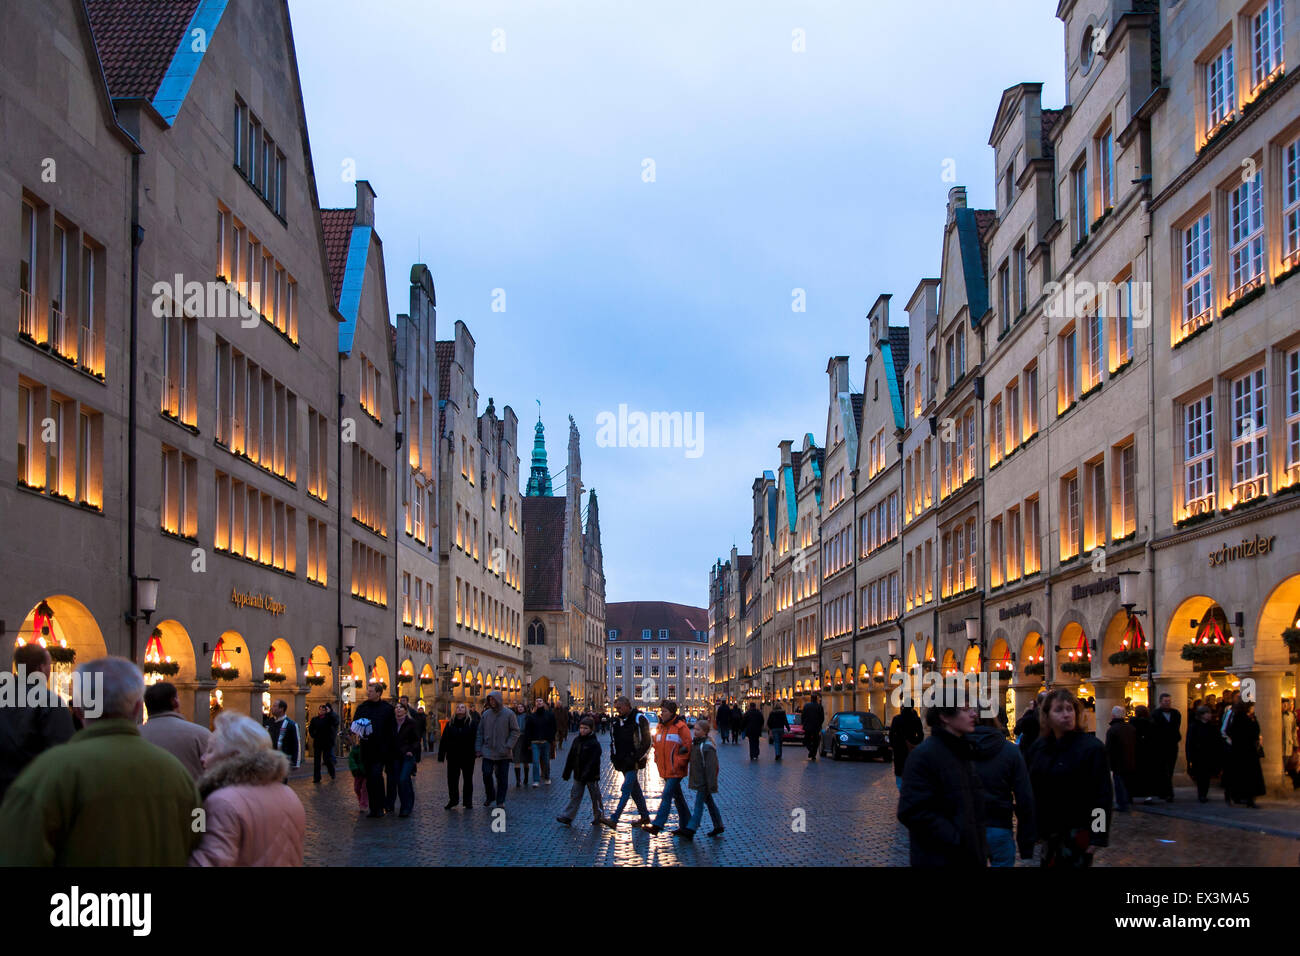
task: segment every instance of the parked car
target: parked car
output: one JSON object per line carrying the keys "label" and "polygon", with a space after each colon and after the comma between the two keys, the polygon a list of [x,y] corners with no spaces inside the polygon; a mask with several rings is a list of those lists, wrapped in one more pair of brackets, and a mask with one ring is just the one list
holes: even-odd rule
{"label": "parked car", "polygon": [[836,761],[847,755],[861,755],[869,758],[878,757],[887,761],[893,759],[886,728],[877,716],[869,712],[837,712],[822,733],[819,748],[821,756],[831,755]]}
{"label": "parked car", "polygon": [[787,726],[782,735],[782,744],[804,745],[804,734],[801,722],[801,717],[796,714],[787,714],[786,718],[787,722]]}

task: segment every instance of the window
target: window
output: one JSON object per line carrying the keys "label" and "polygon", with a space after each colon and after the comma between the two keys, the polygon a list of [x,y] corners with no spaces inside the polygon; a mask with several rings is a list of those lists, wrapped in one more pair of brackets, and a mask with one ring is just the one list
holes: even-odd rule
{"label": "window", "polygon": [[1062,562],[1074,557],[1079,553],[1080,517],[1079,481],[1077,472],[1073,472],[1061,479],[1061,491],[1060,512],[1061,518],[1059,555]]}
{"label": "window", "polygon": [[1036,573],[1041,569],[1041,545],[1039,517],[1039,498],[1035,496],[1026,500],[1024,516],[1024,572],[1026,576]]}
{"label": "window", "polygon": [[100,299],[99,265],[102,261],[102,250],[85,240],[81,248],[81,273],[79,317],[80,323],[77,351],[78,362],[82,369],[101,375],[104,371],[101,336]]}
{"label": "window", "polygon": [[1211,247],[1210,216],[1208,212],[1189,224],[1182,234],[1182,290],[1183,294],[1182,329],[1184,336],[1208,320],[1211,306]]}
{"label": "window", "polygon": [[1232,44],[1228,43],[1206,66],[1207,137],[1222,123],[1232,116],[1235,106],[1235,89]]}
{"label": "window", "polygon": [[1095,309],[1082,318],[1085,333],[1084,349],[1081,359],[1081,392],[1089,391],[1101,383],[1102,375],[1103,335],[1103,320],[1100,312]]}
{"label": "window", "polygon": [[1058,414],[1062,414],[1077,402],[1079,397],[1079,360],[1076,327],[1072,326],[1060,335],[1058,341]]}
{"label": "window", "polygon": [[1283,26],[1283,0],[1268,0],[1250,20],[1250,33],[1252,60],[1252,92],[1259,89],[1274,73],[1280,71],[1284,63]]}
{"label": "window", "polygon": [[1106,544],[1106,492],[1104,462],[1101,457],[1085,466],[1085,520],[1083,549],[1089,552]]}
{"label": "window", "polygon": [[1026,367],[1024,374],[1024,438],[1028,439],[1036,434],[1039,426],[1038,419],[1038,407],[1039,403],[1038,386],[1038,371],[1036,362]]}
{"label": "window", "polygon": [[1013,508],[1007,514],[1007,529],[1005,575],[1007,581],[1014,581],[1019,579],[1023,549],[1023,541],[1021,527],[1021,517],[1019,508]]}
{"label": "window", "polygon": [[38,481],[34,474],[34,462],[32,457],[37,446],[38,439],[35,428],[37,422],[41,416],[35,407],[34,389],[20,382],[18,389],[18,407],[17,478],[20,483],[31,486],[36,486]]}
{"label": "window", "polygon": [[1005,333],[1010,327],[1011,310],[1009,269],[1008,264],[1004,263],[999,269],[998,278],[998,303],[1000,323],[1000,331]]}
{"label": "window", "polygon": [[1113,141],[1111,129],[1107,128],[1096,140],[1096,151],[1100,181],[1101,200],[1103,204],[1103,212],[1113,207],[1116,203],[1113,157]]}
{"label": "window", "polygon": [[1112,373],[1132,360],[1134,354],[1133,339],[1132,292],[1132,277],[1125,277],[1114,283],[1119,291],[1115,294],[1101,295],[1100,308],[1108,320],[1109,332],[1109,369]]}
{"label": "window", "polygon": [[308,553],[307,574],[308,580],[323,585],[327,583],[328,554],[327,545],[327,524],[309,516],[307,522],[308,544]]}
{"label": "window", "polygon": [[1001,397],[994,399],[990,405],[990,417],[989,462],[990,466],[998,464],[1003,456],[1005,444],[1003,409]]}
{"label": "window", "polygon": [[50,290],[50,317],[49,342],[58,354],[66,356],[70,354],[72,347],[69,335],[67,316],[68,302],[68,232],[61,224],[55,224],[54,229],[54,250],[53,273]]}
{"label": "window", "polygon": [[1004,580],[1003,573],[1003,529],[1002,518],[993,518],[990,524],[989,543],[990,587],[1000,587]]}
{"label": "window", "polygon": [[1112,538],[1116,540],[1123,539],[1134,533],[1136,529],[1136,507],[1137,495],[1135,482],[1136,456],[1134,442],[1131,440],[1112,452],[1113,498],[1111,511],[1112,517]]}
{"label": "window", "polygon": [[1300,264],[1300,137],[1285,146],[1283,150],[1283,173],[1284,177],[1283,192],[1282,250],[1284,269]]}
{"label": "window", "polygon": [[1088,237],[1090,221],[1089,217],[1088,172],[1086,162],[1082,162],[1071,171],[1071,188],[1073,208],[1073,237],[1077,245]]}
{"label": "window", "polygon": [[313,409],[309,409],[308,419],[309,429],[309,452],[308,493],[323,501],[328,497],[327,479],[328,469],[328,419]]}
{"label": "window", "polygon": [[1020,403],[1019,399],[1020,391],[1018,382],[1014,381],[1006,388],[1005,407],[1005,418],[1007,430],[1005,442],[1005,453],[1008,454],[1020,445],[1022,424],[1020,416]]}
{"label": "window", "polygon": [[162,449],[162,492],[160,506],[160,520],[162,529],[173,534],[194,538],[197,534],[197,460],[163,444]]}
{"label": "window", "polygon": [[1233,417],[1231,422],[1233,473],[1232,483],[1235,499],[1239,501],[1265,493],[1263,483],[1254,488],[1248,487],[1257,480],[1267,478],[1267,422],[1266,411],[1267,397],[1265,368],[1261,367],[1232,382]]}
{"label": "window", "polygon": [[667,640],[669,635],[668,629],[660,629],[658,633],[658,640]]}
{"label": "window", "polygon": [[411,576],[409,572],[405,572],[402,577],[402,607],[403,623],[408,624],[412,624],[412,618],[410,594],[411,586]]}
{"label": "window", "polygon": [[1014,252],[1015,274],[1016,311],[1018,316],[1024,313],[1027,307],[1027,287],[1026,254],[1025,244],[1023,241],[1016,246]]}
{"label": "window", "polygon": [[163,357],[162,410],[167,417],[189,426],[196,425],[196,406],[194,388],[197,370],[197,321],[183,314],[180,303],[173,302],[169,313],[162,317],[163,329],[162,343]]}
{"label": "window", "polygon": [[1258,171],[1253,177],[1230,192],[1228,205],[1229,221],[1229,249],[1230,295],[1235,297],[1263,282],[1264,252],[1261,175]]}
{"label": "window", "polygon": [[530,623],[528,630],[527,641],[529,646],[542,646],[546,644],[546,633],[544,624],[539,620],[536,619]]}
{"label": "window", "polygon": [[36,210],[30,203],[23,201],[21,205],[21,242],[19,268],[19,333],[34,339],[39,339],[36,320],[37,266],[37,229]]}
{"label": "window", "polygon": [[1300,349],[1292,349],[1285,357],[1285,403],[1286,425],[1286,467],[1290,469],[1300,464]]}
{"label": "window", "polygon": [[1184,498],[1188,516],[1214,509],[1214,449],[1212,395],[1207,394],[1189,403],[1184,407]]}

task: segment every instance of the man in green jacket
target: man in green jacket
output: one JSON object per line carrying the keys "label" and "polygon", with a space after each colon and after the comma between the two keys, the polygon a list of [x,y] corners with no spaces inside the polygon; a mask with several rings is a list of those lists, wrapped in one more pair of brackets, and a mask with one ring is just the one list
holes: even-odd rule
{"label": "man in green jacket", "polygon": [[72,708],[85,725],[69,742],[44,751],[19,774],[0,805],[0,866],[184,866],[203,829],[201,803],[194,781],[177,758],[145,740],[137,730],[143,706],[144,677],[136,666],[123,658],[107,657],[80,664],[74,679],[81,682],[80,705]]}

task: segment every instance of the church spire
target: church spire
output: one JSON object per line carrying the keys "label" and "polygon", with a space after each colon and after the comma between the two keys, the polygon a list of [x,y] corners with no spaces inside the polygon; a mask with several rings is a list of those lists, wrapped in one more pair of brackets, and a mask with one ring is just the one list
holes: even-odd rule
{"label": "church spire", "polygon": [[526,497],[553,496],[551,480],[548,469],[547,456],[545,445],[544,430],[539,411],[539,419],[535,427],[535,438],[532,455],[530,475],[526,489]]}

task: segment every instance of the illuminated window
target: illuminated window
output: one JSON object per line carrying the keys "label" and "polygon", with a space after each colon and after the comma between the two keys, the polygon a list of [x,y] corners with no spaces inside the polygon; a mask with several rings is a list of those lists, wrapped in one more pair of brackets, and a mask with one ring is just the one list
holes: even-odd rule
{"label": "illuminated window", "polygon": [[1245,486],[1267,477],[1267,422],[1266,413],[1267,397],[1265,368],[1261,367],[1232,382],[1233,417],[1231,422],[1233,475],[1233,491],[1239,496],[1249,493]]}
{"label": "illuminated window", "polygon": [[1184,502],[1190,515],[1214,507],[1214,447],[1212,395],[1208,393],[1184,406]]}
{"label": "illuminated window", "polygon": [[1264,247],[1261,174],[1257,172],[1253,177],[1230,192],[1228,201],[1230,294],[1235,297],[1262,281],[1264,268]]}
{"label": "illuminated window", "polygon": [[1284,266],[1289,268],[1300,263],[1300,137],[1285,146],[1283,153],[1283,172],[1284,176],[1283,193],[1282,250]]}
{"label": "illuminated window", "polygon": [[1268,0],[1251,19],[1250,32],[1252,59],[1252,91],[1256,90],[1276,72],[1282,69],[1284,61],[1283,23],[1283,0]]}
{"label": "illuminated window", "polygon": [[1235,107],[1235,89],[1232,44],[1228,43],[1206,66],[1206,75],[1207,133],[1213,131],[1233,114]]}
{"label": "illuminated window", "polygon": [[1285,356],[1285,398],[1287,457],[1287,469],[1300,465],[1300,349],[1293,349]]}

